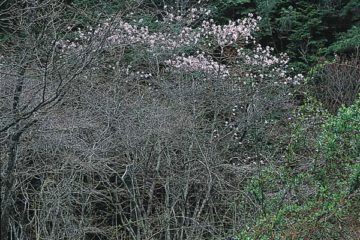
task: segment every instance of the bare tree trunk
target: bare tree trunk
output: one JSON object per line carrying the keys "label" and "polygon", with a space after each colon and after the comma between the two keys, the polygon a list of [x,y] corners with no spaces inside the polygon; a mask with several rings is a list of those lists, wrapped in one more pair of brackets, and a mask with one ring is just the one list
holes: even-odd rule
{"label": "bare tree trunk", "polygon": [[20,96],[22,92],[23,86],[24,81],[25,67],[21,69],[15,88],[12,106],[13,122],[15,122],[14,131],[8,138],[8,144],[7,142],[8,150],[8,155],[7,166],[4,177],[3,181],[4,188],[4,198],[2,201],[1,226],[1,239],[8,240],[8,234],[9,218],[11,202],[11,194],[14,183],[14,173],[16,164],[17,154],[17,149],[21,135],[25,129],[20,130],[19,118],[19,110]]}
{"label": "bare tree trunk", "polygon": [[13,187],[14,181],[14,173],[16,158],[16,153],[19,139],[13,138],[15,137],[10,137],[8,145],[8,162],[3,184],[4,188],[4,198],[2,201],[1,225],[1,239],[6,240],[8,239],[8,235],[9,217],[11,201],[11,192]]}

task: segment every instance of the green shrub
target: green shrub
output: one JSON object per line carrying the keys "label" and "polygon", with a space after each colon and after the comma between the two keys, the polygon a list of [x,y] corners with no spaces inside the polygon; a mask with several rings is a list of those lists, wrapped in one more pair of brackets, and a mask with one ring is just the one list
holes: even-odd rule
{"label": "green shrub", "polygon": [[337,164],[352,163],[359,160],[360,156],[360,99],[358,99],[352,106],[348,107],[344,107],[340,108],[337,115],[328,119],[322,127],[323,131],[319,139],[320,149],[324,154],[325,159],[328,161],[335,161]]}
{"label": "green shrub", "polygon": [[[303,161],[302,166],[290,166],[285,162],[283,167],[276,167],[277,174],[273,169],[267,168],[249,181],[248,190],[258,202],[261,209],[255,224],[244,227],[237,237],[241,239],[341,239],[345,236],[349,239],[359,239],[359,234],[356,230],[360,225],[360,193],[359,189],[360,167],[360,97],[352,106],[340,108],[336,116],[320,114],[321,118],[327,116],[322,125],[309,131],[306,127],[309,122],[309,116],[317,117],[318,111],[314,104],[308,103],[302,107],[299,119],[300,123],[298,127],[294,129],[293,140],[290,144],[288,157],[294,162]],[[317,146],[311,153],[305,153],[301,155],[301,151],[308,150],[307,145],[311,145],[311,142],[306,142],[301,136],[315,130]],[[282,189],[283,198],[278,199]],[[309,163],[312,159],[316,159],[313,163]],[[305,163],[310,166],[304,168]]]}

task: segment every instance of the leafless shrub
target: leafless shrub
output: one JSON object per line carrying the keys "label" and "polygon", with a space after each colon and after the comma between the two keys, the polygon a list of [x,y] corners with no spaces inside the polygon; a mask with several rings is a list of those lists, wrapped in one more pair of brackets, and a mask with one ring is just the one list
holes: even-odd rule
{"label": "leafless shrub", "polygon": [[[137,59],[126,63],[127,44],[104,49],[101,37],[85,44],[86,48],[68,54],[54,47],[54,42],[65,27],[60,20],[61,6],[56,5],[56,1],[49,1],[32,9],[46,20],[41,33],[34,33],[27,24],[21,25],[29,37],[48,36],[34,45],[21,45],[25,39],[20,39],[18,48],[7,48],[17,54],[4,58],[1,67],[1,88],[2,104],[0,110],[3,117],[0,124],[2,146],[1,164],[3,168],[1,178],[8,181],[1,193],[6,201],[2,202],[2,217],[2,237],[12,239],[178,239],[209,239],[235,232],[253,218],[260,208],[244,190],[245,181],[260,168],[271,157],[266,148],[258,147],[259,143],[273,142],[272,132],[280,126],[264,124],[276,114],[280,117],[292,106],[287,97],[287,85],[275,85],[269,80],[245,85],[237,78],[225,80],[214,74],[205,79],[194,73],[181,73],[170,70],[160,71],[163,61],[160,54],[156,58],[145,53],[144,47],[135,45]],[[146,73],[153,73],[147,77],[127,73],[127,67],[130,63]],[[245,72],[250,70],[237,65],[233,71]],[[31,16],[25,15],[23,21],[33,23]]]}
{"label": "leafless shrub", "polygon": [[25,155],[21,155],[22,150],[26,145],[25,135],[29,139],[32,139],[30,134],[38,122],[50,115],[67,92],[71,85],[76,83],[80,74],[88,68],[102,46],[101,38],[96,41],[89,40],[88,44],[74,53],[65,52],[58,48],[57,42],[69,34],[66,29],[66,24],[63,20],[64,14],[64,5],[57,1],[47,0],[49,1],[14,1],[3,13],[9,15],[7,28],[9,39],[3,41],[1,45],[0,73],[1,87],[1,106],[0,137],[3,153],[1,157],[2,170],[1,177],[3,185],[1,195],[2,195],[1,232],[2,239],[7,239],[9,223],[15,234],[17,226],[8,221],[13,210],[10,203],[14,200],[13,189],[17,182],[16,169]]}
{"label": "leafless shrub", "polygon": [[324,105],[331,113],[336,113],[339,108],[342,105],[350,106],[353,103],[360,91],[360,72],[359,57],[357,54],[348,60],[344,59],[337,59],[335,63],[326,64],[315,77],[311,85],[312,85],[313,91],[315,95]]}

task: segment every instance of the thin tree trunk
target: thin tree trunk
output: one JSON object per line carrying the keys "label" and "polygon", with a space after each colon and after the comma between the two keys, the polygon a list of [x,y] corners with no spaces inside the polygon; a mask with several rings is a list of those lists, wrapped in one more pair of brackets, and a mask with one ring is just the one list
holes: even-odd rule
{"label": "thin tree trunk", "polygon": [[3,185],[5,189],[4,194],[4,198],[2,202],[1,226],[1,239],[6,240],[8,239],[8,234],[9,218],[10,214],[11,198],[11,194],[14,182],[14,173],[16,158],[16,154],[18,143],[18,139],[9,138],[8,157],[8,163],[7,168],[5,173],[5,177],[3,180]]}

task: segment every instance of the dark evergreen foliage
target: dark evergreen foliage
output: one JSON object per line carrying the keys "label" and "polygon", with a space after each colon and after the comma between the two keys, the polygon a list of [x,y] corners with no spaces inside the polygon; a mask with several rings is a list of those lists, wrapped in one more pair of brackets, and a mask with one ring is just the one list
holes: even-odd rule
{"label": "dark evergreen foliage", "polygon": [[346,0],[342,1],[334,0],[302,0],[298,1],[290,0],[274,0],[270,1],[258,0],[227,0],[223,1],[211,1],[215,12],[217,21],[223,22],[245,16],[251,11],[262,17],[261,30],[258,34],[260,41],[265,44],[271,44],[277,51],[288,53],[292,60],[295,71],[305,71],[318,62],[320,56],[332,57],[334,53],[349,55],[354,52],[356,48],[360,46],[359,32],[360,20],[360,2],[355,0]]}

